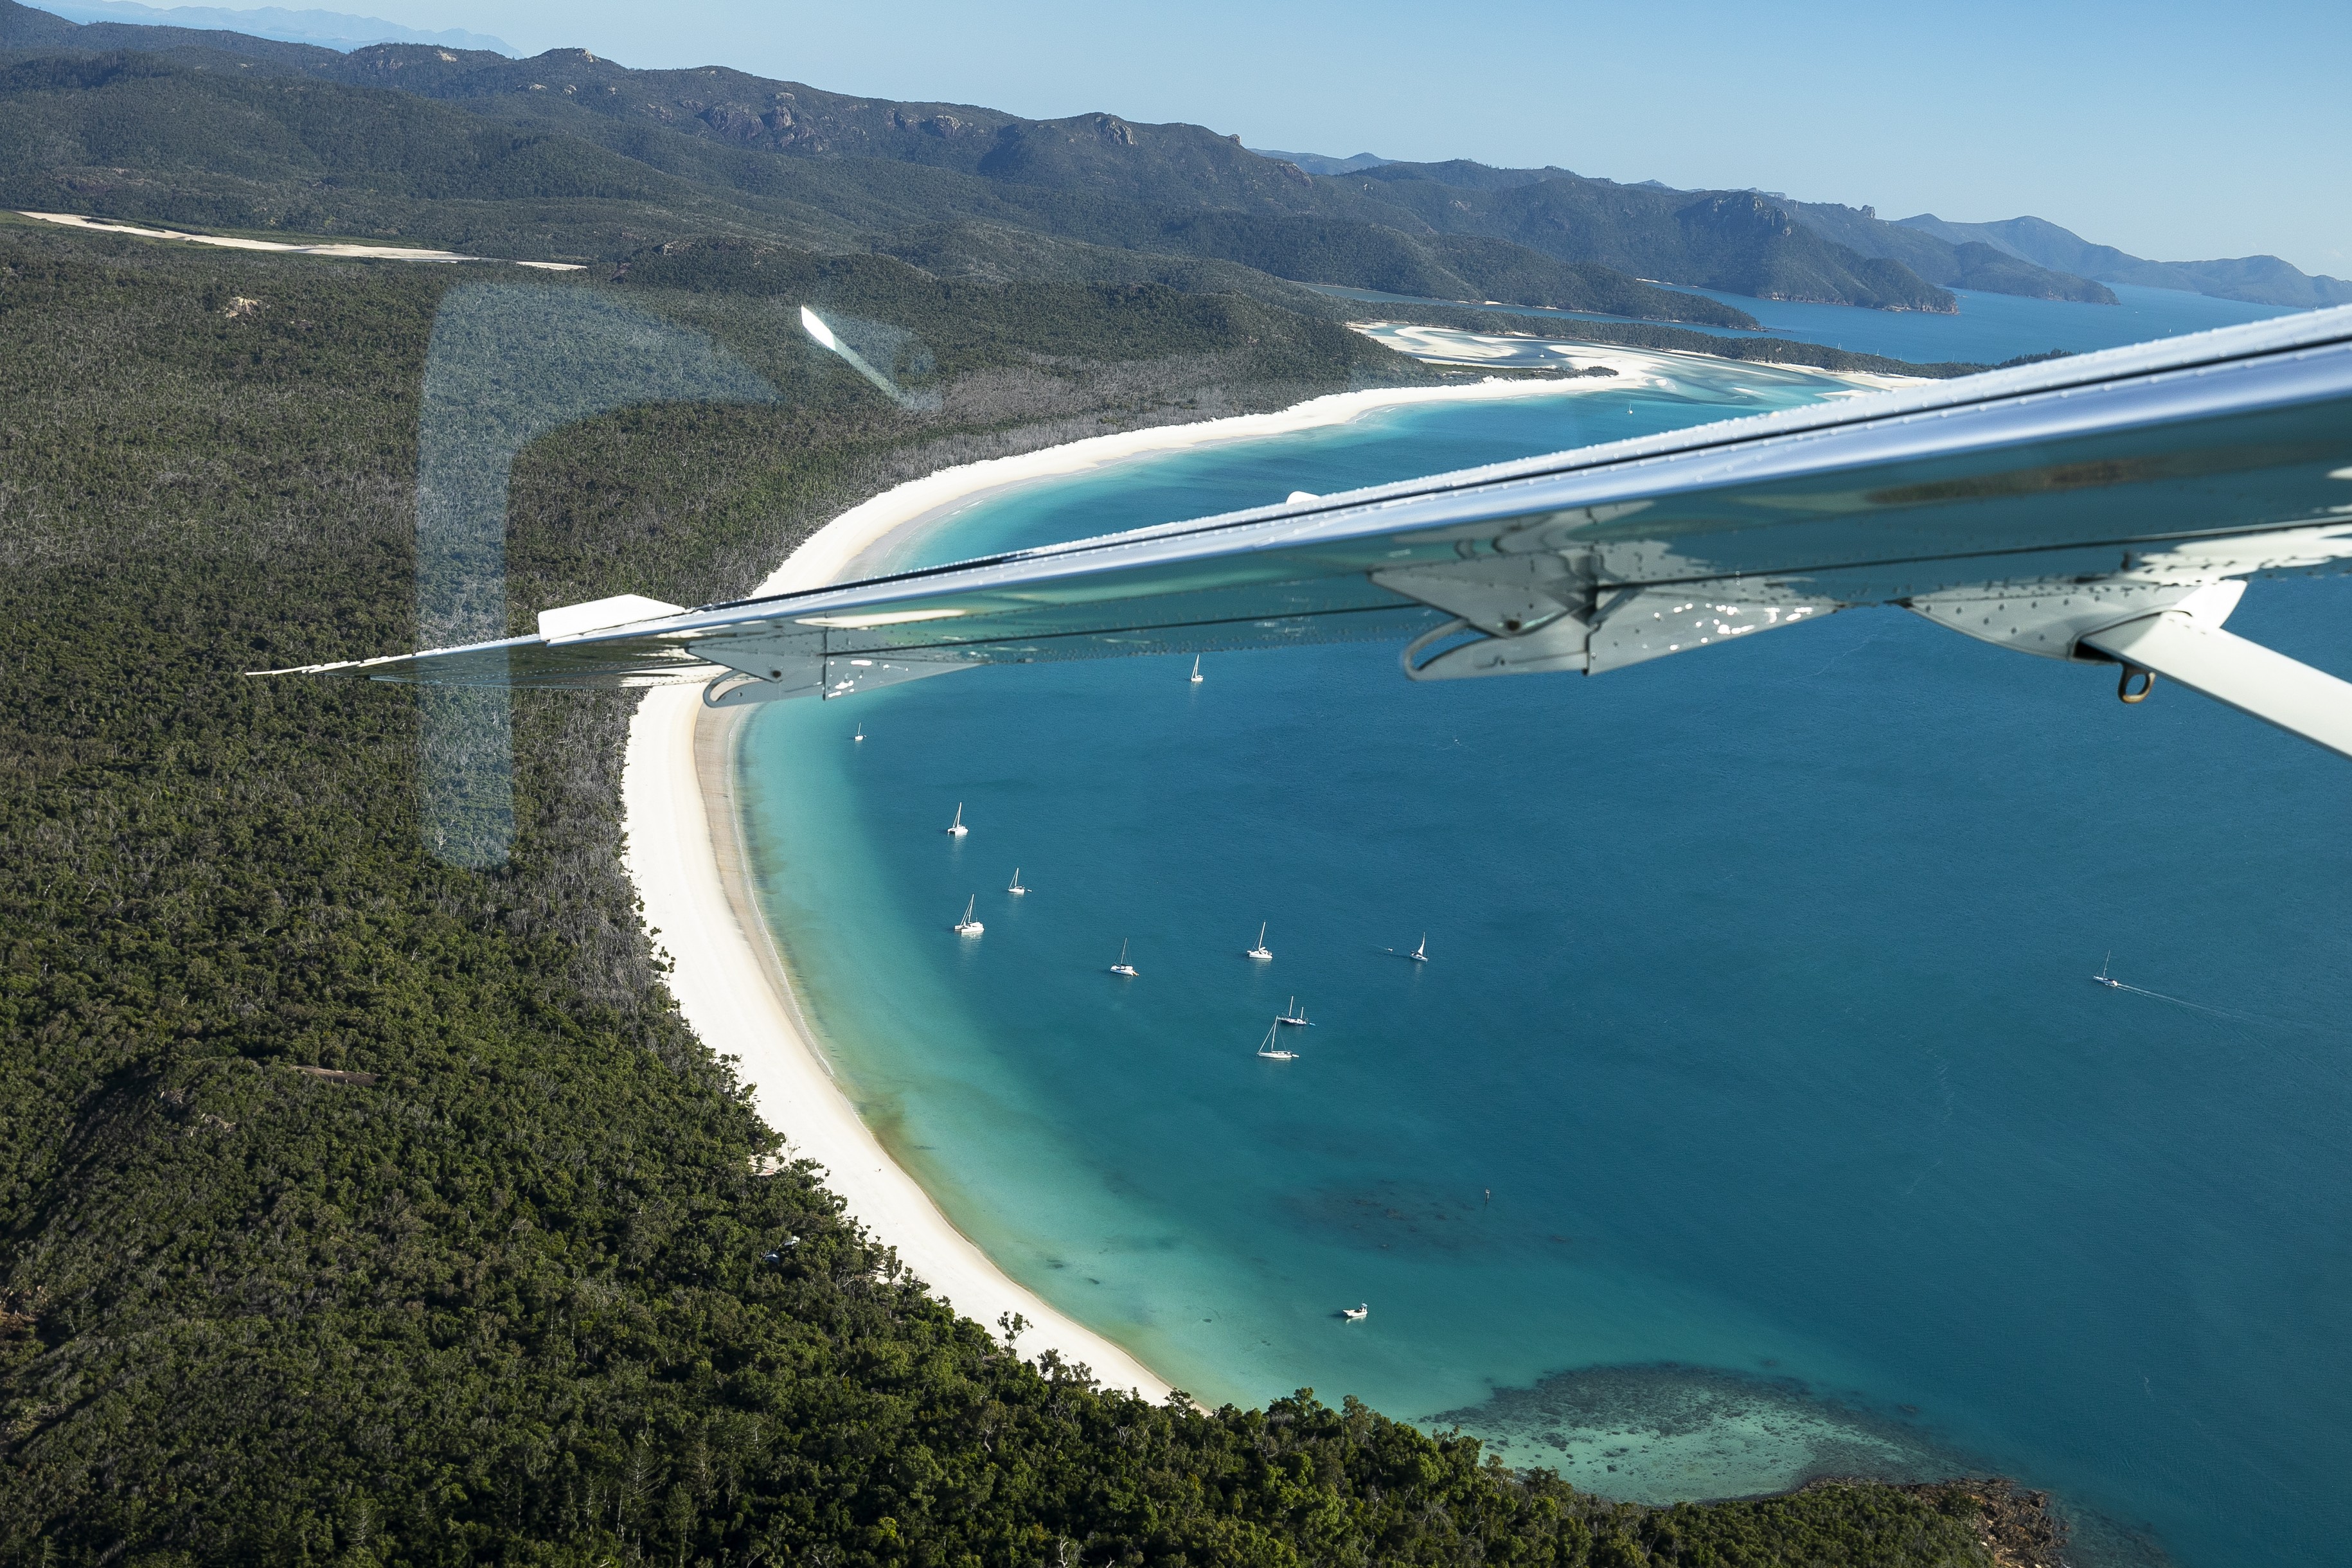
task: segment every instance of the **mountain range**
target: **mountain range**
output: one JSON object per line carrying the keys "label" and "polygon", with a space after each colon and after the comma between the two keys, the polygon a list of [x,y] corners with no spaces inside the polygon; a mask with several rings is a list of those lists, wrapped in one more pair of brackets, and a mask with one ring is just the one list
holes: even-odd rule
{"label": "mountain range", "polygon": [[1685,289],[1895,310],[1952,311],[1956,287],[2088,301],[2112,299],[2104,285],[1971,236],[1955,241],[1850,208],[1813,207],[1752,191],[1686,191],[1586,178],[1566,171],[1341,159],[1331,174],[1256,153],[1199,125],[1136,123],[1108,111],[1040,121],[978,106],[859,98],[728,69],[635,70],[572,48],[523,59],[438,45],[383,44],[346,51],[219,30],[70,20],[0,0],[0,199],[9,205],[185,224],[419,239],[551,259],[614,260],[654,237],[719,234],[903,257],[956,276],[1177,279],[1183,266],[1239,266],[1258,276],[1458,300],[1543,305],[1706,325],[1752,326],[1745,311]]}

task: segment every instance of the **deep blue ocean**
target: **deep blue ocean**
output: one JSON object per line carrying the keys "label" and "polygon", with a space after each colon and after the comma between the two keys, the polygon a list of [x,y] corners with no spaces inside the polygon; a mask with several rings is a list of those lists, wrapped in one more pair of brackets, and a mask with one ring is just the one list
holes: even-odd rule
{"label": "deep blue ocean", "polygon": [[[758,712],[743,764],[762,893],[810,1011],[869,1120],[964,1229],[1015,1276],[1204,1399],[1257,1402],[1301,1386],[1488,1438],[1511,1463],[1556,1465],[1578,1485],[1640,1500],[1769,1491],[1815,1474],[2003,1472],[2062,1498],[2085,1563],[2339,1564],[2352,1521],[2352,777],[2340,759],[2172,686],[2126,709],[2105,675],[1986,647],[1893,610],[1857,612],[1608,675],[1412,685],[1385,644],[1212,657],[1126,661],[988,669],[824,705],[783,702]],[[923,544],[927,560],[1078,536],[1696,423],[1815,395],[1742,370],[1738,382],[1393,410],[1342,427],[1167,456],[990,498]],[[2004,342],[1980,320],[1835,312],[1845,346],[1924,358],[2005,357],[2104,330],[2098,308],[2002,300]],[[2344,583],[2257,582],[2231,628],[2352,675]],[[1292,994],[1315,1020],[1279,1063],[1252,1052]],[[2172,331],[2213,324],[2211,301],[2183,295]],[[2088,984],[2111,952],[2114,973],[2156,996]],[[948,930],[975,892],[984,937]],[[1105,973],[1125,940],[1140,977]],[[1243,957],[1264,920],[1271,963]],[[961,801],[969,838],[940,832]]]}

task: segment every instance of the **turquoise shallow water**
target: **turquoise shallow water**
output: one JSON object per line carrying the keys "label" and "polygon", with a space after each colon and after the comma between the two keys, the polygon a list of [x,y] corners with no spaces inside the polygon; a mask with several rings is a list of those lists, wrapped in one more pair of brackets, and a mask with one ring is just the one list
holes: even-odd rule
{"label": "turquoise shallow water", "polygon": [[[1738,307],[1760,321],[1762,331],[1707,327],[1696,330],[1729,337],[1781,337],[1924,363],[1998,363],[2013,356],[2058,350],[2081,353],[2288,314],[2284,308],[2216,299],[2173,290],[2116,285],[2116,305],[2092,307],[1969,290],[1955,290],[1961,305],[1958,316],[1866,311],[1832,305],[1759,300],[1708,289],[1687,289]],[[1492,306],[1496,312],[1553,321],[1559,331],[1572,332],[1578,321],[1622,322],[1629,319],[1531,307]],[[1460,303],[1318,285],[1321,292],[1361,301],[1454,305]]]}
{"label": "turquoise shallow water", "polygon": [[[871,1120],[960,1223],[1012,1272],[1205,1398],[1256,1400],[1301,1385],[1476,1431],[1595,1489],[1641,1499],[1756,1491],[1824,1471],[1910,1474],[1988,1466],[2060,1490],[2096,1558],[2333,1563],[2352,1530],[2352,1177],[2346,775],[2325,753],[2180,691],[2126,710],[2096,673],[2000,654],[1894,612],[1864,612],[1601,678],[1409,685],[1380,645],[1209,658],[1197,687],[1169,659],[983,670],[833,704],[764,709],[748,735],[745,775],[762,890],[815,1018]],[[933,560],[1587,443],[1815,395],[1819,382],[1759,383],[1746,366],[1716,384],[1397,411],[1342,428],[1192,451],[990,499],[922,547]],[[2352,669],[2341,583],[2258,583],[2231,625],[2339,672]],[[1317,1020],[1288,1064],[1252,1057],[1271,1013],[1296,992]],[[2121,976],[2210,1011],[2087,984],[2109,949]],[[989,930],[973,942],[946,930],[973,892]],[[1104,973],[1126,938],[1141,978]],[[1275,961],[1241,956],[1264,919]],[[1392,957],[1427,931],[1431,963]],[[972,834],[940,833],[959,799]]]}

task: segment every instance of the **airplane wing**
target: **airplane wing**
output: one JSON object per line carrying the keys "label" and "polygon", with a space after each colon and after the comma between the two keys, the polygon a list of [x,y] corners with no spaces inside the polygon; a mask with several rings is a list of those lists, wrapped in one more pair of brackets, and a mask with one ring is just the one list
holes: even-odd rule
{"label": "airplane wing", "polygon": [[2252,574],[2340,570],[2352,557],[2352,306],[1465,471],[827,587],[688,610],[630,597],[548,612],[534,637],[289,671],[466,685],[598,688],[703,679],[713,705],[850,692],[976,665],[1381,638],[1404,640],[1404,673],[1423,680],[1546,671],[1596,673],[1867,605],[1898,605],[1967,635],[2029,653],[2118,667],[2126,700],[2159,673],[2352,756],[2352,687],[2231,636],[2221,626]]}

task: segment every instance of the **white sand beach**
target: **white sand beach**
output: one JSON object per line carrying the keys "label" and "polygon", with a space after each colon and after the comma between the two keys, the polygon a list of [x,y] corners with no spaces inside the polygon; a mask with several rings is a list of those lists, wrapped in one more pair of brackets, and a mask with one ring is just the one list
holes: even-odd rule
{"label": "white sand beach", "polygon": [[1611,391],[1640,386],[1665,386],[1696,372],[1712,380],[1742,374],[1774,376],[1831,384],[1832,397],[1922,384],[1923,377],[1848,370],[1832,371],[1793,363],[1733,360],[1693,352],[1648,349],[1517,332],[1501,334],[1393,321],[1352,322],[1350,329],[1428,364],[1471,368],[1570,372],[1603,369],[1611,375],[1583,380],[1572,377],[1547,384],[1556,391]]}
{"label": "white sand beach", "polygon": [[[1162,1399],[1171,1385],[1120,1346],[1056,1310],[1000,1270],[887,1154],[839,1084],[802,1011],[751,888],[734,798],[735,747],[746,710],[707,710],[696,685],[649,690],[630,731],[624,784],[627,863],[656,946],[674,965],[668,980],[688,1021],[712,1051],[735,1058],[763,1119],[786,1139],[792,1155],[816,1161],[850,1214],[961,1313],[992,1327],[1008,1311],[1029,1321],[1019,1348],[1031,1358],[1049,1348],[1089,1367],[1105,1384]],[[761,595],[810,587],[891,570],[923,534],[992,492],[1155,453],[1342,423],[1381,408],[1427,401],[1556,395],[1580,384],[1527,378],[1453,387],[1386,389],[1326,396],[1276,413],[1135,430],[950,468],[898,487],[844,513],[803,542],[759,588]]]}

